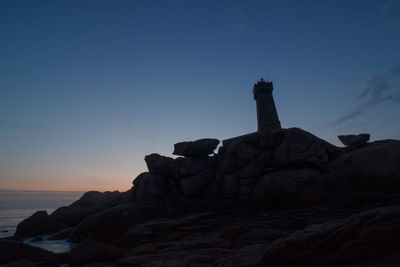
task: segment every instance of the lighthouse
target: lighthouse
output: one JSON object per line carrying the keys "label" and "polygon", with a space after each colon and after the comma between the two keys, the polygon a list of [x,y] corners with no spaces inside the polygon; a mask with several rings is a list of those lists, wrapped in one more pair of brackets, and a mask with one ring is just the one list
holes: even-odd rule
{"label": "lighthouse", "polygon": [[281,129],[281,127],[276,108],[272,94],[273,88],[273,82],[267,81],[261,79],[253,86],[253,95],[256,102],[257,112],[257,117],[258,131],[235,137],[223,140],[223,147],[228,147],[230,143],[237,142],[243,142],[247,140],[258,140],[264,133],[268,133],[272,131]]}
{"label": "lighthouse", "polygon": [[273,88],[273,83],[269,81],[265,81],[261,79],[253,86],[253,95],[256,102],[257,116],[258,132],[268,132],[274,130],[281,129],[281,127],[276,108],[272,94]]}

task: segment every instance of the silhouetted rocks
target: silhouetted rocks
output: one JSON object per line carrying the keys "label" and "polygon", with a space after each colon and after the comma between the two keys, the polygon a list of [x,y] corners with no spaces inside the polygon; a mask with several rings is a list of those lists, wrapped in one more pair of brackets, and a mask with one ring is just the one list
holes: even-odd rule
{"label": "silhouetted rocks", "polygon": [[203,195],[210,182],[213,178],[213,170],[207,169],[202,172],[190,177],[185,178],[180,180],[180,187],[183,193],[183,196],[189,198],[201,196]]}
{"label": "silhouetted rocks", "polygon": [[358,148],[364,146],[370,139],[370,134],[364,133],[365,134],[351,135],[339,135],[338,137],[339,139],[345,146],[353,148]]}
{"label": "silhouetted rocks", "polygon": [[39,236],[38,236],[34,238],[30,241],[33,242],[39,242],[44,240],[43,237]]}
{"label": "silhouetted rocks", "polygon": [[16,230],[15,235],[21,237],[29,237],[36,236],[42,234],[50,233],[58,231],[64,227],[57,223],[52,217],[48,215],[47,211],[38,211],[28,218],[24,220],[18,225]]}
{"label": "silhouetted rocks", "polygon": [[70,236],[70,240],[77,242],[87,238],[90,238],[106,242],[109,242],[118,237],[126,231],[133,225],[145,221],[164,216],[166,211],[162,205],[156,205],[155,202],[148,202],[144,203],[138,202],[138,203],[119,205],[98,213],[87,216],[73,231]]}
{"label": "silhouetted rocks", "polygon": [[25,264],[28,266],[32,263],[36,266],[54,267],[59,265],[58,259],[54,253],[47,251],[43,249],[25,244],[20,241],[7,239],[0,239],[0,265],[5,264],[10,264],[7,266],[20,266],[17,264]]}
{"label": "silhouetted rocks", "polygon": [[76,247],[72,249],[70,255],[70,259],[71,263],[75,266],[80,266],[84,264],[93,263],[99,263],[116,259],[122,257],[123,253],[124,253],[123,249],[95,240],[91,239],[85,239]]}
{"label": "silhouetted rocks", "polygon": [[206,157],[204,158],[191,158],[177,159],[178,163],[178,164],[174,165],[178,168],[176,169],[177,175],[178,176],[173,178],[184,179],[190,177],[191,177],[200,173],[207,169],[212,169],[213,167],[216,163],[216,157]]}
{"label": "silhouetted rocks", "polygon": [[370,210],[358,213],[349,217],[307,227],[303,230],[297,231],[284,238],[276,240],[268,248],[264,258],[264,265],[269,266],[332,266],[333,263],[339,266],[345,262],[350,262],[355,260],[362,263],[373,258],[381,257],[385,254],[398,252],[397,244],[400,237],[400,231],[398,225],[400,218],[400,206],[393,206]]}
{"label": "silhouetted rocks", "polygon": [[215,150],[219,143],[219,140],[215,139],[207,138],[206,139],[202,139],[194,141],[188,142],[181,142],[174,145],[174,149],[173,154],[175,155],[187,157],[206,157],[211,154],[212,154],[214,150]]}
{"label": "silhouetted rocks", "polygon": [[170,196],[170,191],[171,189],[167,180],[164,176],[156,174],[146,172],[141,174],[134,180],[133,185],[132,194],[136,200],[148,199],[159,198],[165,198]]}
{"label": "silhouetted rocks", "polygon": [[171,164],[174,160],[173,158],[162,156],[156,153],[155,153],[145,156],[145,161],[147,165],[149,171],[155,174],[163,174],[167,173],[169,169]]}
{"label": "silhouetted rocks", "polygon": [[306,166],[318,168],[321,167],[325,167],[329,161],[336,157],[338,153],[338,148],[319,138],[305,131],[298,128],[289,128],[291,129],[281,130],[283,133],[283,138],[277,147],[273,149],[265,149],[271,152],[271,163],[273,166],[284,167],[295,167],[299,166],[303,167]]}
{"label": "silhouetted rocks", "polygon": [[309,205],[319,203],[330,198],[335,196],[337,193],[332,186],[336,183],[340,186],[346,186],[332,176],[326,175],[322,175],[320,171],[311,169],[297,169],[295,170],[287,170],[266,174],[258,180],[254,187],[252,194],[253,199],[257,201],[263,201],[266,205],[273,206],[285,204],[298,203]]}
{"label": "silhouetted rocks", "polygon": [[383,190],[400,192],[400,141],[394,140],[384,140],[370,143],[366,146],[346,154],[331,163],[328,168],[328,171],[337,177],[347,179],[353,183],[360,190]]}
{"label": "silhouetted rocks", "polygon": [[72,227],[68,227],[64,229],[51,235],[46,239],[48,240],[60,240],[67,239],[71,234],[74,228]]}
{"label": "silhouetted rocks", "polygon": [[104,192],[90,191],[85,193],[81,198],[69,206],[61,207],[56,210],[50,215],[56,222],[61,223],[67,226],[74,227],[80,223],[85,217],[91,214],[97,213],[112,207],[121,203],[125,203],[129,201],[130,197],[130,192],[125,192],[121,193],[116,191],[114,192]]}
{"label": "silhouetted rocks", "polygon": [[[192,142],[185,142],[176,144],[174,153],[187,156],[183,158],[173,159],[154,154],[145,157],[150,172],[139,175],[134,182],[133,195],[137,199],[172,198],[181,197],[186,198],[242,200],[270,200],[265,205],[282,202],[288,203],[309,204],[324,200],[338,192],[348,192],[345,188],[336,188],[347,184],[330,175],[324,175],[329,163],[342,156],[344,152],[339,148],[303,130],[296,128],[291,128],[265,133],[256,133],[224,141],[217,155],[211,156],[193,157],[194,153],[177,153],[177,152],[196,148],[213,139],[203,139]],[[219,143],[213,140],[212,150]],[[313,175],[306,175],[304,171],[308,169]],[[332,185],[336,190],[332,191]],[[210,150],[206,153],[210,155]]]}
{"label": "silhouetted rocks", "polygon": [[[183,142],[175,145],[174,154],[181,157],[171,158],[152,153],[144,158],[149,169],[134,179],[132,189],[126,192],[88,192],[72,205],[58,209],[50,215],[41,211],[21,223],[17,232],[21,236],[33,236],[39,233],[54,233],[51,239],[66,238],[80,244],[69,253],[59,254],[57,258],[74,266],[97,263],[112,266],[349,266],[354,263],[374,266],[395,266],[400,260],[400,251],[398,247],[400,214],[400,140],[368,141],[365,135],[340,137],[348,147],[337,147],[299,128],[290,128],[267,132],[259,132],[224,140],[217,154],[212,153],[220,141],[213,139],[203,139],[192,142]],[[37,259],[13,257],[8,261]]]}
{"label": "silhouetted rocks", "polygon": [[2,267],[36,267],[36,264],[33,262],[29,260],[17,260],[12,262],[0,265]]}
{"label": "silhouetted rocks", "polygon": [[17,227],[15,235],[21,238],[27,237],[31,237],[44,234],[55,235],[59,232],[65,230],[67,231],[62,234],[64,239],[68,237],[67,234],[71,232],[71,230],[67,230],[78,225],[86,216],[98,213],[113,207],[121,203],[129,203],[132,197],[130,191],[121,193],[119,192],[102,192],[91,191],[86,193],[78,200],[69,206],[59,208],[49,215],[48,216],[47,211],[37,211],[31,216],[21,222]]}

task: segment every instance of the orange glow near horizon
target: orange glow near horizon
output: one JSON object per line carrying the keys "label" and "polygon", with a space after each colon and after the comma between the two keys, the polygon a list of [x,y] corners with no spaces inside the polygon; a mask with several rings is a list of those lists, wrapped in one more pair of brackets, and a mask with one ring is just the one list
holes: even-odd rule
{"label": "orange glow near horizon", "polygon": [[117,183],[105,182],[99,183],[95,185],[90,186],[85,184],[69,184],[60,186],[55,183],[54,184],[50,183],[43,184],[38,182],[33,183],[15,184],[1,184],[0,189],[9,190],[21,190],[44,191],[85,191],[83,192],[90,191],[98,191],[102,192],[107,191],[118,191],[122,192],[130,189],[133,183],[128,181],[122,182],[122,181]]}
{"label": "orange glow near horizon", "polygon": [[[30,176],[22,175],[8,175],[6,180],[1,178],[0,185],[0,189],[9,190],[57,191],[102,191],[100,192],[109,191],[121,191],[121,192],[129,190],[132,186],[132,182],[137,175],[132,176],[122,173],[115,173],[111,176],[106,174],[102,175],[97,174],[89,175],[80,175],[79,178],[72,178],[68,175],[64,175],[40,176],[34,175]],[[137,171],[138,175],[142,171]]]}
{"label": "orange glow near horizon", "polygon": [[98,191],[102,192],[109,191],[118,191],[122,192],[130,189],[133,183],[126,181],[128,183],[120,182],[118,183],[104,182],[92,186],[79,184],[66,184],[68,185],[63,184],[62,186],[55,184],[48,183],[44,184],[38,183],[26,183],[21,185],[17,184],[2,184],[0,189],[9,190],[19,190],[23,191],[26,190],[31,191],[29,190],[36,191],[80,191],[84,192],[89,191]]}

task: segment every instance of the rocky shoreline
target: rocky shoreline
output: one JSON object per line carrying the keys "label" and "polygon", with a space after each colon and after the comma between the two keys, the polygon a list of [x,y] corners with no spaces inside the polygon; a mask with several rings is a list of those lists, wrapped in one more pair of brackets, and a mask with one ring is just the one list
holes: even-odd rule
{"label": "rocky shoreline", "polygon": [[[40,210],[18,225],[15,236],[0,240],[0,266],[58,266],[62,263],[78,266],[95,263],[100,266],[398,266],[400,259],[399,239],[400,233],[400,140],[384,140],[369,142],[369,135],[339,136],[346,147],[337,147],[299,128],[290,128],[264,133],[256,133],[224,141],[215,154],[219,141],[215,139],[205,139],[175,144],[174,152],[176,159],[154,154],[144,157],[149,171],[141,174],[134,180],[132,189],[126,192],[87,192],[77,201],[69,206],[59,208],[50,215]],[[22,238],[39,236],[46,233],[53,239],[67,239],[78,244],[68,253],[53,253],[21,243]]]}

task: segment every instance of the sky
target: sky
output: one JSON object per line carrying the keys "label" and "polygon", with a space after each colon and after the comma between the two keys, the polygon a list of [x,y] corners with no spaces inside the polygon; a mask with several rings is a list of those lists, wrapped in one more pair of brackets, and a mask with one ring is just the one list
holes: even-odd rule
{"label": "sky", "polygon": [[[5,225],[10,224],[7,220],[6,216],[14,217],[15,220],[15,216],[10,215],[10,209],[32,209],[48,210],[49,214],[53,210],[59,207],[68,205],[72,203],[83,195],[83,191],[48,191],[42,190],[40,191],[0,190],[0,228]],[[33,212],[29,210],[26,215],[27,216],[31,215]],[[17,225],[20,221],[16,222]]]}
{"label": "sky", "polygon": [[42,1],[2,0],[0,6],[0,189],[81,191],[90,190],[128,190],[134,178],[146,169],[144,156],[154,152],[171,157],[174,143],[208,137],[224,139],[256,131],[256,111],[252,93],[252,85],[262,77],[273,81],[275,102],[283,128],[300,127],[338,146],[337,134],[370,133],[372,140],[400,137],[400,13],[400,0],[362,1],[279,1],[233,0],[229,1],[201,0],[164,1],[146,0],[129,1],[73,0]]}

